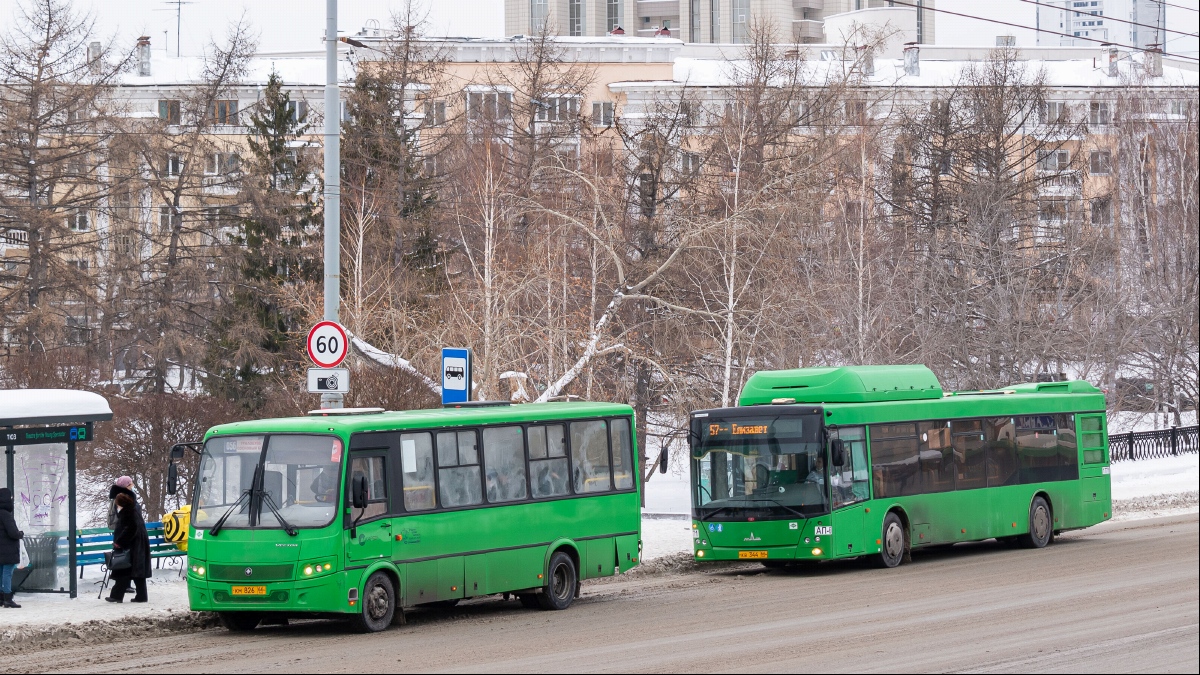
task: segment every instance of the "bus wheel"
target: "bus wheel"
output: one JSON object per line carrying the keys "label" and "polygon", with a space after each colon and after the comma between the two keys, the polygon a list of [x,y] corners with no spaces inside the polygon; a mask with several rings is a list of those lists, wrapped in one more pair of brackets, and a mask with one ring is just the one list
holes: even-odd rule
{"label": "bus wheel", "polygon": [[237,632],[246,632],[254,630],[260,623],[261,618],[258,613],[250,612],[220,612],[218,615],[221,623],[227,630]]}
{"label": "bus wheel", "polygon": [[883,568],[894,568],[901,564],[904,560],[907,547],[907,538],[903,524],[899,517],[893,512],[889,512],[885,518],[882,528],[882,549],[876,559],[877,566]]}
{"label": "bus wheel", "polygon": [[545,587],[537,596],[540,607],[545,610],[563,610],[570,606],[575,597],[578,577],[574,563],[568,554],[560,551],[554,554],[550,559],[548,579]]}
{"label": "bus wheel", "polygon": [[1029,521],[1029,533],[1020,536],[1020,544],[1026,548],[1042,548],[1049,544],[1053,537],[1051,512],[1049,506],[1043,497],[1039,496],[1033,500],[1030,508]]}
{"label": "bus wheel", "polygon": [[378,632],[385,629],[391,624],[396,611],[395,592],[391,580],[385,573],[376,571],[368,579],[362,597],[360,612],[352,617],[351,621],[354,629],[359,633]]}

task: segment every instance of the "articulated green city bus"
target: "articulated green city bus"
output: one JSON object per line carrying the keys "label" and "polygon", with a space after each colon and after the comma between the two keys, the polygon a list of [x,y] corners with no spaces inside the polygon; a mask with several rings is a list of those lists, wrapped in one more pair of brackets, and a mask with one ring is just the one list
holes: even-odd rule
{"label": "articulated green city bus", "polygon": [[214,427],[204,437],[194,491],[188,553],[188,591],[192,610],[215,611],[230,630],[253,630],[264,618],[337,615],[348,617],[360,631],[382,631],[410,605],[450,605],[464,598],[513,593],[525,606],[565,610],[577,595],[579,580],[624,572],[637,564],[640,548],[640,487],[634,469],[633,409],[624,405],[595,403],[552,403],[519,405],[465,405],[454,408],[392,412],[373,410],[316,411],[307,417],[242,422]]}
{"label": "articulated green city bus", "polygon": [[694,552],[696,560],[759,560],[770,567],[870,556],[882,567],[894,567],[907,560],[912,549],[994,538],[1036,549],[1047,545],[1058,532],[1094,525],[1111,517],[1110,480],[1104,394],[1083,381],[1028,383],[991,391],[945,393],[933,373],[923,366],[866,366],[758,372],[744,386],[738,407],[693,412],[690,427]]}

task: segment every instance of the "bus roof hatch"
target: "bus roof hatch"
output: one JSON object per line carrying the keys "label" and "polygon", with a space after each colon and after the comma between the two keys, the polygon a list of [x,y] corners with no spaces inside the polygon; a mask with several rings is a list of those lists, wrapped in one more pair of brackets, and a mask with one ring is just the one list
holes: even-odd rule
{"label": "bus roof hatch", "polygon": [[796,403],[859,403],[910,400],[939,399],[943,397],[942,387],[933,372],[924,365],[895,365],[891,366],[853,366],[818,368],[805,368],[775,371],[761,371],[752,375],[742,390],[739,401],[740,405],[768,404],[782,397],[794,398]]}

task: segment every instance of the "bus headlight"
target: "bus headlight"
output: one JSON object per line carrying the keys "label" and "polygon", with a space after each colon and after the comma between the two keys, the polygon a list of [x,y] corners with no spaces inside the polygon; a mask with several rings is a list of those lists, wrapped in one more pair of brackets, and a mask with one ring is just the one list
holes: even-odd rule
{"label": "bus headlight", "polygon": [[206,572],[204,565],[190,565],[190,571],[194,574],[199,577],[204,577]]}
{"label": "bus headlight", "polygon": [[332,561],[322,561],[318,562],[305,563],[300,569],[300,574],[301,578],[311,578],[327,574],[333,570],[333,566]]}
{"label": "bus headlight", "polygon": [[822,549],[820,548],[813,548],[811,552],[812,556],[820,556],[822,553]]}

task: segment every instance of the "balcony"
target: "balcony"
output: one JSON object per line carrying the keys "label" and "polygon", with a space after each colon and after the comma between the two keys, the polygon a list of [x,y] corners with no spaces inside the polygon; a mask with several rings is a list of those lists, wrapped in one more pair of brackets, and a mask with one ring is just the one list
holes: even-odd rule
{"label": "balcony", "polygon": [[639,18],[650,18],[654,17],[667,18],[676,18],[681,17],[679,0],[638,0],[637,5],[637,14]]}
{"label": "balcony", "polygon": [[801,12],[805,10],[815,10],[819,11],[824,9],[824,0],[792,0],[793,9],[798,12]]}
{"label": "balcony", "polygon": [[819,41],[824,39],[824,22],[812,20],[793,20],[793,32],[796,39],[801,40],[815,40]]}

